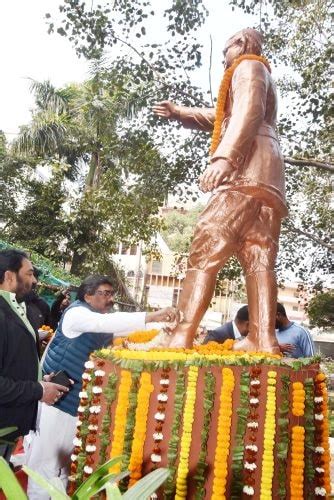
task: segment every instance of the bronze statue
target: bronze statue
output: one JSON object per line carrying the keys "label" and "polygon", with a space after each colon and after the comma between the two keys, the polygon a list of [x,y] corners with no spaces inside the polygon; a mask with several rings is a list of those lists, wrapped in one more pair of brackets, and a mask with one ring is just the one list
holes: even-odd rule
{"label": "bronze statue", "polygon": [[275,128],[277,107],[276,90],[270,74],[269,64],[262,56],[262,36],[255,29],[243,29],[227,41],[224,51],[225,61],[225,72],[216,108],[188,108],[164,101],[152,108],[158,116],[179,121],[186,127],[209,131],[214,129],[210,163],[200,179],[200,185],[203,192],[214,191],[207,205],[199,218],[190,250],[187,272],[178,305],[185,318],[173,331],[170,346],[191,347],[197,327],[209,305],[214,292],[217,273],[232,255],[236,256],[242,266],[245,275],[249,310],[249,333],[246,338],[235,344],[234,348],[240,350],[280,353],[274,330],[275,324],[277,289],[274,267],[277,254],[281,220],[287,213],[285,197],[284,165]]}

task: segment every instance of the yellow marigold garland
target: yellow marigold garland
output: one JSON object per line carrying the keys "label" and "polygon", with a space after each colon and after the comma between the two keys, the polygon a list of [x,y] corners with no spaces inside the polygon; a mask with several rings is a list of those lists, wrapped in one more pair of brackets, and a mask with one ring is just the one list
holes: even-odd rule
{"label": "yellow marigold garland", "polygon": [[303,500],[304,496],[303,492],[304,486],[304,451],[305,431],[304,427],[300,426],[295,426],[292,428],[291,451],[291,465],[290,488],[290,500]]}
{"label": "yellow marigold garland", "polygon": [[[125,370],[121,370],[120,384],[118,390],[118,399],[115,414],[115,422],[112,443],[112,448],[110,454],[110,458],[113,458],[122,454],[123,450],[125,433],[127,411],[129,404],[129,397],[132,381],[131,371]],[[119,473],[121,465],[122,464],[118,463],[109,469],[111,473]]]}
{"label": "yellow marigold garland", "polygon": [[215,152],[219,144],[222,125],[225,117],[225,107],[231,82],[234,72],[237,67],[242,61],[247,60],[256,60],[263,63],[267,68],[271,72],[269,63],[266,58],[257,55],[251,54],[245,54],[236,59],[231,66],[224,73],[222,81],[220,85],[217,102],[216,111],[216,116],[215,120],[210,151],[211,156]]}
{"label": "yellow marigold garland", "polygon": [[211,500],[220,500],[225,499],[225,493],[227,477],[227,464],[230,448],[230,440],[232,417],[232,397],[235,384],[235,380],[233,372],[230,368],[222,368],[222,378],[223,376],[220,398],[220,404],[218,422],[218,430],[214,464],[214,476]]}
{"label": "yellow marigold garland", "polygon": [[196,387],[198,375],[198,367],[190,366],[188,372],[188,380],[186,392],[186,398],[183,416],[183,427],[180,448],[180,458],[177,471],[176,484],[176,491],[175,500],[185,499],[187,495],[187,477],[189,470],[189,457],[192,435],[192,429],[194,418],[194,414],[196,395]]}
{"label": "yellow marigold garland", "polygon": [[304,415],[305,403],[305,393],[304,386],[302,382],[294,382],[292,385],[292,414],[295,416],[302,416]]}
{"label": "yellow marigold garland", "polygon": [[118,346],[122,345],[124,341],[127,341],[131,343],[143,343],[148,342],[155,338],[159,331],[160,330],[154,329],[150,330],[139,330],[134,332],[130,334],[126,337],[116,337],[113,342],[113,346]]}
{"label": "yellow marigold garland", "polygon": [[272,484],[274,469],[274,448],[276,428],[275,418],[276,408],[276,383],[277,371],[269,371],[268,374],[267,385],[267,398],[265,419],[264,428],[264,444],[262,468],[260,500],[268,500],[272,498]]}
{"label": "yellow marigold garland", "polygon": [[133,436],[133,441],[129,465],[130,475],[129,487],[136,483],[141,477],[144,445],[146,436],[147,423],[150,395],[154,389],[154,387],[151,382],[151,373],[143,372],[140,378],[140,383],[138,393],[138,404],[136,409],[135,424]]}

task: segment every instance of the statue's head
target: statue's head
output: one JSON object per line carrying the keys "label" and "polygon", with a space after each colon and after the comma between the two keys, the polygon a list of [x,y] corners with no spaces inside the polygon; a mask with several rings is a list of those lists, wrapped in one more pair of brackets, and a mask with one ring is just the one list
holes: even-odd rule
{"label": "statue's head", "polygon": [[234,60],[242,55],[246,54],[250,54],[261,55],[262,51],[262,47],[263,39],[261,33],[254,29],[250,28],[246,28],[238,32],[234,35],[227,41],[223,52],[225,59],[225,64],[226,68],[230,67]]}

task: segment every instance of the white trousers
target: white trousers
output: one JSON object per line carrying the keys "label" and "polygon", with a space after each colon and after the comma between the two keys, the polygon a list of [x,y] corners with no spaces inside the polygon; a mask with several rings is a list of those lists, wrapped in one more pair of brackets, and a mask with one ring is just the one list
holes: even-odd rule
{"label": "white trousers", "polygon": [[[52,406],[40,403],[40,418],[38,427],[35,433],[31,433],[32,439],[29,447],[27,451],[27,459],[26,463],[28,467],[37,472],[47,480],[57,477],[61,479],[65,487],[67,486],[67,479],[69,471],[70,457],[73,447],[73,442],[76,432],[76,424],[77,418],[70,415]],[[49,500],[50,497],[48,493],[37,485],[33,480],[29,478],[27,492],[29,500]]]}

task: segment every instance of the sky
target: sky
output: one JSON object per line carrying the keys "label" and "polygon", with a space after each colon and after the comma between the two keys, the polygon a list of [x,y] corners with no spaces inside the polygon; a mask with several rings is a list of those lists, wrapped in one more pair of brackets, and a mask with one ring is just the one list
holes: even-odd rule
{"label": "sky", "polygon": [[[29,90],[30,83],[29,78],[41,81],[49,79],[56,86],[61,86],[67,83],[83,81],[87,77],[88,71],[88,63],[83,59],[79,59],[68,40],[56,34],[48,35],[45,17],[46,11],[56,16],[62,0],[2,0],[0,6],[0,44],[2,48],[1,61],[2,76],[0,80],[0,129],[5,132],[8,140],[15,138],[20,125],[28,123],[30,118],[30,111],[33,106],[33,99]],[[225,40],[238,30],[253,24],[250,16],[243,15],[241,11],[233,13],[228,4],[228,0],[204,0],[210,14],[204,28],[200,33],[200,40],[205,46],[203,69],[197,74],[195,83],[208,88],[208,77],[210,33],[213,41],[212,87],[216,95],[222,74],[222,50]]]}

